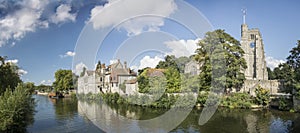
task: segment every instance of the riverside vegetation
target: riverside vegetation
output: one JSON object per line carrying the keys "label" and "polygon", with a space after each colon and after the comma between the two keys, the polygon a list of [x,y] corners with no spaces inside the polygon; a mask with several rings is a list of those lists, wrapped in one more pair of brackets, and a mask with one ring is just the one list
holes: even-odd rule
{"label": "riverside vegetation", "polygon": [[[256,97],[251,96],[247,93],[231,93],[233,88],[239,88],[243,85],[245,78],[244,73],[241,71],[247,68],[245,60],[243,57],[244,52],[241,48],[239,42],[228,34],[223,30],[217,30],[215,31],[206,33],[206,37],[197,43],[199,47],[196,51],[196,54],[189,57],[181,57],[177,58],[171,55],[167,55],[164,61],[160,61],[156,68],[157,69],[145,68],[138,71],[139,74],[137,79],[139,88],[138,92],[146,95],[120,96],[118,93],[96,94],[79,95],[80,98],[91,100],[97,100],[101,99],[109,103],[120,104],[129,104],[138,105],[155,108],[169,108],[174,106],[181,107],[185,107],[191,105],[197,105],[206,106],[212,103],[206,100],[211,89],[212,79],[211,79],[213,71],[219,71],[222,69],[226,69],[226,75],[219,77],[216,80],[220,81],[220,85],[227,88],[223,93],[221,89],[216,91],[226,94],[220,98],[220,106],[227,108],[243,108],[247,109],[254,105],[258,105],[265,108],[269,107],[270,99],[270,92],[266,89],[259,86],[255,89]],[[280,65],[272,71],[269,67],[268,70],[270,79],[277,79],[286,81],[285,85],[286,91],[298,97],[300,93],[299,85],[300,81],[300,42],[299,40],[297,46],[290,51],[291,55],[287,58],[287,62]],[[202,65],[201,68],[201,72],[199,75],[193,76],[182,74],[184,70],[184,65],[191,60],[194,60]],[[279,110],[287,110],[294,111],[290,100],[282,98],[279,101]],[[212,62],[219,60],[213,57],[220,57],[220,56],[224,57],[225,62],[225,66],[212,66]],[[178,95],[180,93],[198,93],[198,97],[194,97],[192,94],[182,97]],[[157,93],[165,93],[159,98],[150,96]],[[158,75],[150,75],[154,71],[158,71],[165,76]],[[179,98],[183,98],[181,103],[175,103]],[[294,88],[295,93],[291,93]],[[148,101],[153,101],[152,103],[148,103]],[[195,103],[191,103],[190,101],[195,101]],[[289,74],[292,75],[290,78]],[[218,94],[216,94],[217,99]]]}
{"label": "riverside vegetation", "polygon": [[6,57],[0,57],[0,63],[1,61],[0,70],[0,125],[0,132],[26,132],[26,128],[28,125],[33,123],[34,119],[33,117],[35,104],[34,99],[30,96],[33,92],[34,84],[32,83],[22,83],[20,76],[18,73],[18,68],[15,64],[5,61]]}

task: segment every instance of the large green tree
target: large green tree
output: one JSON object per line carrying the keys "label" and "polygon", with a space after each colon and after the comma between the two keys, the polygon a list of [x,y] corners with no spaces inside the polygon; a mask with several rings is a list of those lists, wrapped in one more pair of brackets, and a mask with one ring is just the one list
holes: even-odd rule
{"label": "large green tree", "polygon": [[[287,64],[288,64],[290,69],[287,71],[291,71],[291,73],[290,78],[286,77],[286,79],[284,79],[290,82],[291,82],[292,86],[291,88],[294,88],[296,90],[296,94],[299,98],[300,96],[300,40],[298,40],[297,43],[297,45],[293,48],[292,49],[290,52],[290,54],[287,58]],[[292,79],[289,79],[291,78],[292,76]]]}
{"label": "large green tree", "polygon": [[4,61],[6,60],[6,57],[4,57],[0,56],[0,95],[4,93],[3,92],[8,88],[11,88],[13,91],[18,84],[22,82],[18,73],[19,68],[15,64],[8,62]]}
{"label": "large green tree", "polygon": [[[203,65],[201,66],[200,83],[200,90],[209,90],[211,86],[212,82],[212,73],[214,72],[216,73],[220,72],[225,71],[224,76],[220,76],[216,81],[226,88],[230,89],[233,88],[239,89],[243,85],[245,78],[243,70],[247,68],[246,62],[243,56],[244,52],[240,45],[239,41],[238,41],[223,30],[216,30],[212,32],[207,32],[205,38],[198,42],[199,47],[196,51],[197,55],[195,56],[195,60]],[[218,60],[224,60],[224,64],[212,63]],[[220,66],[212,66],[212,64],[218,65]],[[223,61],[218,61],[221,62]]]}
{"label": "large green tree", "polygon": [[56,91],[60,91],[72,89],[74,88],[73,79],[73,74],[71,70],[60,70],[62,69],[55,71],[55,81],[53,83],[53,87],[54,87]]}

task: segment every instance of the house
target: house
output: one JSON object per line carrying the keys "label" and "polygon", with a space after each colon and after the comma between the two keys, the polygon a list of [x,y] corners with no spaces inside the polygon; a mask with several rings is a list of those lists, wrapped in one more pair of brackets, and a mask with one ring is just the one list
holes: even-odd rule
{"label": "house", "polygon": [[201,68],[201,64],[198,63],[194,60],[192,60],[185,65],[184,73],[189,74],[193,76],[195,75],[199,75],[201,71],[200,66]]}
{"label": "house", "polygon": [[[125,94],[137,92],[137,85],[136,78],[137,74],[129,68],[128,69],[127,64],[125,61],[123,65],[119,59],[117,62],[108,66],[99,62],[98,63],[96,67],[95,71],[88,70],[83,72],[82,77],[81,75],[78,79],[78,93],[88,94],[89,93],[100,93],[98,92],[106,93],[111,92],[109,93],[114,93],[116,92],[120,94]],[[125,89],[121,89],[120,87],[123,83],[125,85]]]}

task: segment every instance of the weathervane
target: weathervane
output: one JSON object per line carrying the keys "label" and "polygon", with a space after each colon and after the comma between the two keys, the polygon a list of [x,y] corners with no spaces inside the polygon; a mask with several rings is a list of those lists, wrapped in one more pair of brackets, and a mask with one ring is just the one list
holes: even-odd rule
{"label": "weathervane", "polygon": [[243,15],[243,24],[246,24],[246,14],[247,10],[244,8],[242,9]]}

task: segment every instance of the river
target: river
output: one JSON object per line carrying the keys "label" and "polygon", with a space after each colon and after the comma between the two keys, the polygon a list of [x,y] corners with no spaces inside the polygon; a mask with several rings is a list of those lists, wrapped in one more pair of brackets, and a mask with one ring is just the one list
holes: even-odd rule
{"label": "river", "polygon": [[[140,120],[150,120],[165,113],[166,110],[159,109],[145,108],[133,106],[115,105],[109,105],[102,103],[92,103],[84,101],[80,101],[69,99],[50,99],[45,96],[33,95],[37,103],[34,123],[27,128],[28,132],[37,133],[69,132],[81,133],[84,132],[88,133],[103,132],[101,129],[114,132],[135,131],[141,131],[143,125],[136,121]],[[297,113],[283,112],[275,110],[260,110],[256,111],[235,109],[233,110],[219,108],[210,120],[204,125],[198,125],[198,120],[202,110],[200,109],[193,109],[184,121],[183,121],[170,132],[188,132],[215,133],[224,132],[232,133],[236,132],[239,133],[248,132],[252,133],[261,132],[284,133],[293,132],[295,133],[300,131],[300,114]],[[122,116],[127,119],[135,121],[131,121],[125,124],[115,118],[122,118],[117,115]],[[154,129],[150,131],[164,131],[166,130]],[[166,124],[162,121],[156,125],[161,125]]]}

